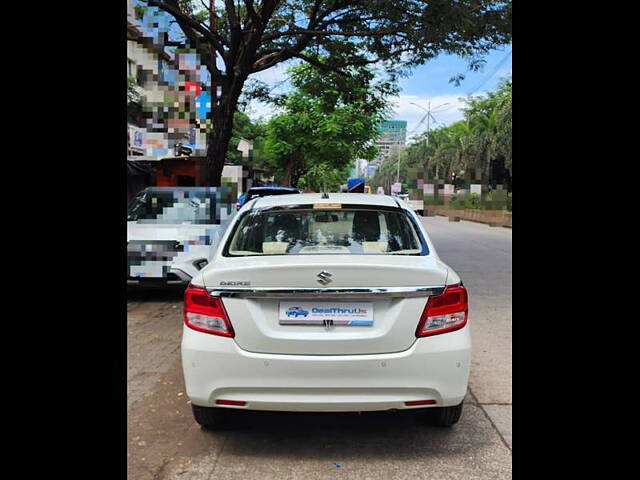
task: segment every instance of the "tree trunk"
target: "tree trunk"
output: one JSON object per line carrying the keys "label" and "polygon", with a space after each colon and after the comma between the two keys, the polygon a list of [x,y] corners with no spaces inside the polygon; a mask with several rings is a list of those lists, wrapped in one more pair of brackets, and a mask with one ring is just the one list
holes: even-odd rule
{"label": "tree trunk", "polygon": [[231,118],[225,117],[214,123],[213,131],[208,136],[207,160],[208,180],[208,186],[221,187],[221,180],[228,146],[232,135],[233,119],[231,115]]}
{"label": "tree trunk", "polygon": [[223,81],[222,90],[219,106],[212,102],[212,107],[213,128],[208,137],[207,156],[207,165],[209,173],[209,185],[216,187],[221,186],[221,179],[228,147],[232,136],[233,130],[234,115],[237,108],[238,101],[247,75],[242,74],[230,79]]}
{"label": "tree trunk", "polygon": [[293,156],[293,152],[292,152],[286,162],[285,166],[285,170],[283,180],[283,185],[287,186],[291,185],[291,181],[293,170],[294,161]]}
{"label": "tree trunk", "polygon": [[283,181],[284,186],[297,186],[297,181],[299,177],[297,173],[297,169],[301,156],[301,152],[299,148],[292,151],[289,157],[285,166],[285,171]]}

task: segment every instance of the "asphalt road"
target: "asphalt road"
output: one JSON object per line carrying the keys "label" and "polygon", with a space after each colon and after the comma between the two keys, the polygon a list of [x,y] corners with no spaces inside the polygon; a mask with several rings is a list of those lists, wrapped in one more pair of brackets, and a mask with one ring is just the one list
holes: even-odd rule
{"label": "asphalt road", "polygon": [[194,422],[184,390],[179,354],[182,298],[180,292],[151,292],[130,294],[128,301],[128,478],[146,480],[185,479],[331,479],[339,477],[353,479],[511,479],[511,230],[467,222],[449,222],[445,217],[430,217],[423,219],[441,257],[460,274],[470,294],[470,324],[474,347],[469,391],[460,422],[449,430],[421,425],[413,415],[383,412],[361,414],[325,414],[243,413],[233,429],[222,432],[205,432]]}

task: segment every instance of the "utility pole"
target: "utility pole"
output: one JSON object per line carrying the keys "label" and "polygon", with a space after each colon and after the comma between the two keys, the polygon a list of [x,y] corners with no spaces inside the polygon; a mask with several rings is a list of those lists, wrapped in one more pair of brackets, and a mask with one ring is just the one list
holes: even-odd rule
{"label": "utility pole", "polygon": [[430,121],[431,113],[431,103],[432,102],[428,101],[427,118],[427,129],[426,144],[428,147],[429,143]]}
{"label": "utility pole", "polygon": [[449,104],[448,102],[441,104],[437,106],[432,110],[430,101],[428,101],[428,108],[425,108],[413,102],[410,102],[411,104],[416,106],[427,112],[423,119],[419,122],[418,127],[426,118],[427,122],[427,126],[426,133],[427,131],[426,142],[427,147],[429,144],[430,120],[433,119],[435,123],[437,121],[431,112],[437,112],[439,108]]}
{"label": "utility pole", "polygon": [[[431,103],[432,102],[428,101],[428,107],[427,109],[413,102],[410,103],[416,106],[427,112],[423,118],[418,125],[419,126],[426,118],[427,122],[427,126],[426,133],[427,131],[426,140],[426,144],[428,147],[429,143],[430,121],[432,118],[436,123],[437,121],[432,114]],[[448,102],[434,107],[433,112],[436,112],[439,108],[449,104]],[[438,164],[436,164],[436,169],[435,176],[438,180]]]}

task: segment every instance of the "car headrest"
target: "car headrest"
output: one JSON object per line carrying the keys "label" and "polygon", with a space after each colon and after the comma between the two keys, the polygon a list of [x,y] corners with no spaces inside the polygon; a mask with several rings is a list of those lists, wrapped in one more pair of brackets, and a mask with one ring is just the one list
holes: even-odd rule
{"label": "car headrest", "polygon": [[375,242],[379,240],[380,236],[380,226],[378,212],[374,211],[361,210],[354,213],[353,222],[353,230],[352,235],[355,240],[361,242]]}

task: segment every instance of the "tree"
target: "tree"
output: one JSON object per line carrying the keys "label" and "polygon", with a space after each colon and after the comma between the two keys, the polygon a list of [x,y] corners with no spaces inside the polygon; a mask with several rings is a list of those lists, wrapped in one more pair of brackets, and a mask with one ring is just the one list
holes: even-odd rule
{"label": "tree", "polygon": [[503,82],[500,88],[503,92],[502,98],[497,107],[497,129],[496,136],[497,150],[504,158],[504,165],[508,170],[511,177],[512,159],[512,95],[511,91],[512,86],[510,80]]}
{"label": "tree", "polygon": [[499,171],[505,167],[510,170],[511,160],[511,79],[504,79],[498,86],[496,90],[483,96],[472,97],[466,100],[467,106],[464,114],[472,126],[472,142],[474,146],[474,166],[482,172],[482,183],[488,183],[492,178],[495,182],[495,166]]}
{"label": "tree", "polygon": [[265,162],[264,153],[264,142],[266,135],[266,124],[259,121],[254,123],[244,112],[237,111],[235,114],[233,130],[232,136],[229,143],[227,157],[233,164],[241,164],[245,161],[242,156],[241,152],[236,150],[242,138],[253,141],[253,153],[251,162],[252,166],[260,166]]}
{"label": "tree", "polygon": [[299,179],[297,186],[305,190],[309,190],[317,192],[324,191],[328,192],[337,190],[341,185],[345,183],[349,173],[348,166],[342,169],[332,168],[327,162],[319,162],[310,165],[306,171]]}
{"label": "tree", "polygon": [[[378,135],[377,124],[389,114],[386,97],[398,91],[391,81],[375,81],[375,72],[368,66],[346,67],[349,76],[343,76],[333,72],[326,73],[311,65],[303,64],[290,69],[291,81],[295,89],[292,93],[275,100],[285,111],[268,121],[265,148],[274,168],[284,184],[297,186],[300,179],[304,185],[314,185],[313,189],[334,187],[345,182],[349,168],[357,158],[373,158],[375,151],[373,141]],[[341,174],[343,179],[336,180]]]}
{"label": "tree", "polygon": [[[202,0],[146,0],[148,6],[156,6],[174,18],[190,48],[195,48],[211,76],[212,109],[211,118],[213,126],[208,134],[207,160],[212,185],[219,185],[225,158],[233,131],[234,115],[246,82],[251,74],[269,69],[282,62],[297,59],[322,69],[347,76],[346,67],[382,63],[389,75],[396,76],[443,53],[465,55],[470,58],[470,66],[478,69],[480,57],[495,46],[508,43],[511,38],[511,2],[507,0],[393,0],[281,0],[243,1],[224,0],[222,7],[214,10]],[[219,70],[215,59],[218,55],[223,65]],[[221,86],[221,96],[217,99],[217,86]]]}
{"label": "tree", "polygon": [[132,122],[137,124],[142,113],[141,101],[142,99],[141,94],[137,86],[136,78],[131,77],[127,79],[127,121]]}
{"label": "tree", "polygon": [[[479,172],[481,184],[494,183],[506,183],[510,189],[511,161],[511,111],[512,107],[511,80],[506,78],[498,86],[496,90],[485,95],[467,98],[464,113],[464,120],[423,133],[404,149],[400,155],[400,179],[411,188],[416,182],[416,173],[426,171],[430,179],[441,178],[451,182],[454,173],[459,182],[463,172],[467,184],[477,180]],[[398,156],[392,156],[381,165],[373,179],[374,185],[387,186],[397,174]]]}

